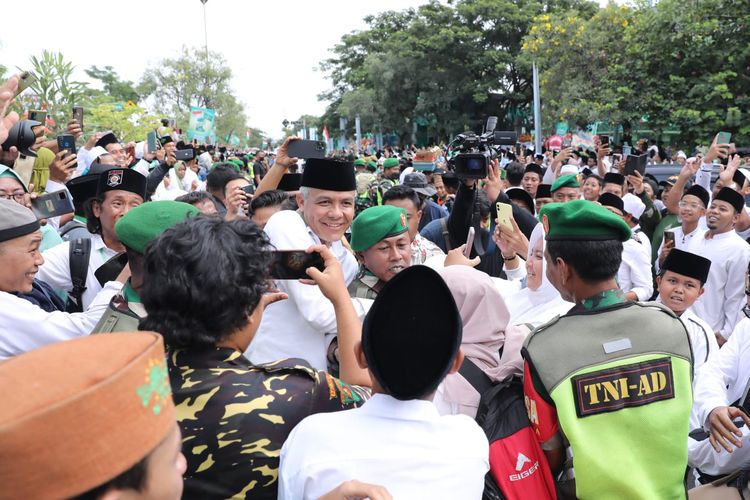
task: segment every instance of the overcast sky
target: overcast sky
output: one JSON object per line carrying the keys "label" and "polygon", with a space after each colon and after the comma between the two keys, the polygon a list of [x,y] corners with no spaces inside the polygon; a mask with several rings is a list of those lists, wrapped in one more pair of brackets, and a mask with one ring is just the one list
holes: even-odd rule
{"label": "overcast sky", "polygon": [[[317,101],[317,95],[331,86],[317,67],[344,33],[366,28],[363,17],[387,10],[399,10],[423,4],[426,0],[379,0],[375,2],[348,0],[208,0],[206,13],[209,50],[222,52],[233,71],[232,88],[245,106],[250,125],[261,129],[276,138],[282,135],[281,122],[285,119],[293,120],[304,114],[321,115],[327,103]],[[147,67],[155,65],[160,59],[178,56],[181,46],[204,46],[203,7],[199,0],[130,0],[126,1],[78,0],[63,3],[58,0],[34,0],[30,3],[14,0],[3,0],[1,17],[5,20],[0,28],[0,62],[13,71],[16,67],[28,68],[30,55],[40,55],[44,49],[59,51],[77,66],[77,79],[88,80],[83,70],[93,65],[101,67],[111,65],[125,79],[137,82]]]}
{"label": "overcast sky", "polygon": [[[379,0],[375,3],[356,0],[289,1],[241,0],[208,0],[206,11],[209,50],[223,53],[233,72],[232,88],[245,106],[250,125],[259,128],[274,137],[282,136],[281,123],[285,118],[293,120],[304,114],[321,115],[327,104],[317,101],[317,95],[331,86],[317,67],[344,33],[366,28],[363,17],[387,10],[399,10],[423,4],[425,0]],[[111,65],[125,79],[138,81],[146,68],[164,58],[178,56],[181,46],[204,46],[203,7],[199,0],[129,0],[125,2],[82,0],[63,2],[56,0],[35,0],[31,3],[7,0],[2,2],[2,17],[5,21],[0,29],[0,62],[10,69],[29,67],[29,56],[40,55],[44,49],[59,51],[77,66],[77,79],[88,80],[83,70],[93,65]]]}

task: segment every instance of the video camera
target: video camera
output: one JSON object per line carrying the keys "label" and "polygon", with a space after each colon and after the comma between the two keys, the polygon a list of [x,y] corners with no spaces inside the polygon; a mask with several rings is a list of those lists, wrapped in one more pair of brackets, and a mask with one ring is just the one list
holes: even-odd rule
{"label": "video camera", "polygon": [[515,146],[517,139],[517,134],[513,131],[494,131],[498,121],[496,116],[490,116],[487,121],[484,133],[478,135],[473,132],[466,132],[457,136],[448,147],[448,154],[456,152],[449,161],[455,172],[457,177],[464,179],[482,179],[487,177],[490,161],[497,158],[499,146]]}

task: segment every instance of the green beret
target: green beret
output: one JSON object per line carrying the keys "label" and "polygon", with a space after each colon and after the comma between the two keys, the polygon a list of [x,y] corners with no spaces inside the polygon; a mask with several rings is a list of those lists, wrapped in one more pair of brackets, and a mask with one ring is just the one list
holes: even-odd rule
{"label": "green beret", "polygon": [[354,161],[353,163],[355,167],[360,166],[365,166],[366,164],[364,160],[364,159],[359,158],[355,160]]}
{"label": "green beret", "polygon": [[367,166],[374,170],[377,169],[377,162],[373,160],[370,160],[367,164]]}
{"label": "green beret", "polygon": [[401,234],[408,230],[406,214],[406,210],[390,205],[383,205],[368,208],[360,213],[352,223],[351,231],[352,235],[350,245],[353,251],[364,251],[371,247],[383,239]]}
{"label": "green beret", "polygon": [[573,174],[569,174],[560,177],[554,182],[550,189],[553,194],[557,190],[563,187],[581,188],[577,178],[577,175]]}
{"label": "green beret", "polygon": [[383,168],[385,169],[390,168],[397,167],[401,164],[397,158],[388,158],[384,160],[383,164]]}
{"label": "green beret", "polygon": [[539,214],[546,232],[546,239],[550,241],[557,240],[612,240],[627,241],[631,236],[630,227],[618,216],[604,207],[597,203],[585,200],[576,200],[565,203],[551,203],[544,206]]}
{"label": "green beret", "polygon": [[201,213],[196,207],[187,203],[168,200],[147,202],[130,210],[120,219],[115,223],[115,233],[122,244],[136,252],[143,254],[148,243],[156,238],[168,229],[183,221]]}

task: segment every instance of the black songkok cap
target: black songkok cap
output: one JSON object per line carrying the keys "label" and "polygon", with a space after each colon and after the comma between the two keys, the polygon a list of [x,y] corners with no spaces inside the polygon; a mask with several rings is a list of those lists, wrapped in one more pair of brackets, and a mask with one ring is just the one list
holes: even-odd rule
{"label": "black songkok cap", "polygon": [[84,204],[89,199],[96,197],[97,192],[98,180],[100,174],[94,173],[74,178],[67,182],[66,186],[73,199],[74,211],[75,215],[85,217]]}
{"label": "black songkok cap", "polygon": [[539,165],[532,163],[527,165],[526,166],[524,172],[525,173],[529,173],[529,172],[538,174],[540,178],[540,180],[543,176],[543,170]]}
{"label": "black songkok cap", "polygon": [[623,200],[618,196],[611,193],[604,193],[599,197],[598,202],[603,206],[607,206],[617,208],[621,213],[625,214],[624,204]]}
{"label": "black songkok cap", "polygon": [[703,285],[707,281],[711,265],[711,260],[696,254],[675,248],[673,248],[666,257],[661,267],[662,274],[666,271],[671,271],[678,274],[699,280]]}
{"label": "black songkok cap", "polygon": [[719,192],[714,199],[724,201],[730,204],[734,207],[735,211],[739,213],[744,209],[745,203],[744,199],[741,194],[733,189],[727,187],[723,187]]}
{"label": "black songkok cap", "polygon": [[296,173],[288,173],[283,175],[277,187],[277,189],[287,192],[299,191],[301,184],[302,174]]}
{"label": "black songkok cap", "polygon": [[95,144],[95,146],[99,146],[106,149],[106,146],[110,144],[114,144],[119,142],[116,137],[114,133],[110,132],[102,136]]}
{"label": "black songkok cap", "polygon": [[616,184],[622,186],[625,182],[625,178],[622,174],[614,172],[610,172],[605,174],[603,181],[605,184],[609,183]]}
{"label": "black songkok cap", "polygon": [[352,162],[337,160],[326,158],[320,159],[312,158],[306,160],[301,179],[301,186],[306,187],[339,192],[352,191],[356,191],[356,186],[355,171]]}
{"label": "black songkok cap", "polygon": [[551,185],[547,184],[540,184],[537,187],[536,196],[537,200],[539,198],[551,198]]}
{"label": "black songkok cap", "polygon": [[102,197],[106,191],[121,190],[130,192],[140,195],[146,201],[146,177],[136,171],[122,168],[115,168],[99,174],[97,188],[97,196]]}
{"label": "black songkok cap", "polygon": [[699,185],[695,184],[688,189],[687,189],[683,195],[683,199],[687,195],[692,195],[697,197],[703,202],[704,208],[708,207],[710,200],[710,196],[706,189]]}
{"label": "black songkok cap", "polygon": [[171,136],[167,135],[159,138],[159,140],[162,146],[166,145],[168,143],[174,142]]}
{"label": "black songkok cap", "polygon": [[447,285],[437,272],[426,266],[418,265],[403,270],[385,284],[365,318],[362,331],[362,348],[373,376],[387,393],[399,400],[417,399],[434,392],[448,373],[453,364],[462,341],[462,321],[454,299]]}

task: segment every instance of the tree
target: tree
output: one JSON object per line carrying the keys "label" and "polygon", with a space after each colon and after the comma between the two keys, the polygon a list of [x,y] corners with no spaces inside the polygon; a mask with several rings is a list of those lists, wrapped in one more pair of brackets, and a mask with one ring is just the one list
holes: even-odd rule
{"label": "tree", "polygon": [[157,110],[174,117],[183,128],[187,129],[190,107],[194,106],[214,109],[216,113],[217,137],[225,137],[233,131],[246,131],[246,118],[243,106],[234,95],[230,86],[232,74],[223,56],[218,53],[210,52],[207,58],[203,49],[194,48],[189,50],[184,46],[179,58],[162,60],[156,67],[147,69],[138,88],[145,94],[154,96]]}
{"label": "tree", "polygon": [[59,132],[63,130],[71,116],[72,106],[81,104],[85,101],[88,88],[86,83],[73,80],[73,72],[75,68],[71,62],[65,61],[63,54],[44,50],[40,58],[33,55],[30,59],[33,71],[37,79],[32,83],[31,87],[38,97],[34,99],[39,107],[46,109],[48,114],[55,122],[54,131]]}
{"label": "tree", "polygon": [[92,66],[84,71],[91,78],[101,81],[103,85],[103,93],[107,95],[113,100],[125,103],[128,102],[138,103],[140,100],[140,96],[132,82],[119,79],[119,76],[112,66],[106,66],[101,69],[96,66]]}

